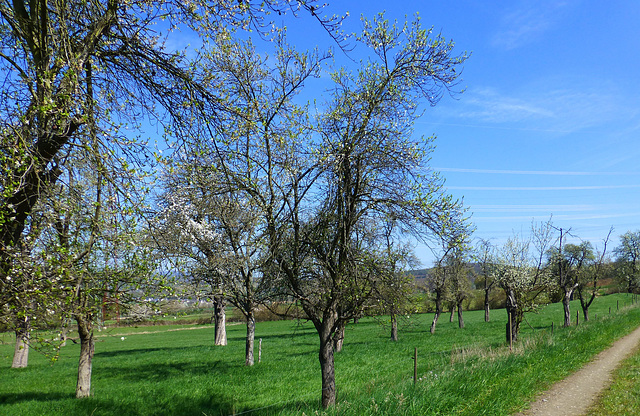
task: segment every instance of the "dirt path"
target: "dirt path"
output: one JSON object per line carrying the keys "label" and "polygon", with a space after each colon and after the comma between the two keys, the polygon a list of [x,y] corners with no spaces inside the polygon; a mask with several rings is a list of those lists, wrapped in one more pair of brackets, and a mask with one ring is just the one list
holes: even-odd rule
{"label": "dirt path", "polygon": [[594,360],[572,375],[554,385],[534,402],[532,402],[530,408],[517,416],[584,416],[589,408],[594,403],[598,396],[611,383],[611,374],[624,358],[631,354],[640,343],[640,326],[630,334],[618,340],[608,349],[598,354]]}

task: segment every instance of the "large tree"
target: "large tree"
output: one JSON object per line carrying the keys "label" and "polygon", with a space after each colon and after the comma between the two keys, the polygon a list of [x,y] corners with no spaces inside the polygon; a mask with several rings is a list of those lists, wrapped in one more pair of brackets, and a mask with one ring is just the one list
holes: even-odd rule
{"label": "large tree", "polygon": [[95,325],[105,319],[102,314],[109,303],[115,301],[118,306],[123,305],[141,304],[145,296],[155,296],[166,286],[153,272],[154,267],[137,230],[137,219],[122,201],[106,191],[107,197],[100,205],[100,210],[87,219],[70,213],[64,213],[59,217],[65,225],[57,230],[60,246],[60,262],[64,267],[66,288],[71,291],[67,295],[67,313],[75,320],[80,342],[80,352],[76,390],[76,397],[82,398],[91,396],[91,384],[92,364],[95,346],[94,335]]}
{"label": "large tree", "polygon": [[[133,207],[122,200],[104,180],[102,172],[93,172],[86,160],[77,159],[67,164],[67,175],[59,180],[50,191],[56,194],[55,198],[43,197],[38,204],[38,238],[28,254],[33,266],[29,268],[21,267],[23,273],[34,269],[41,278],[38,285],[32,283],[28,289],[28,293],[18,298],[42,302],[42,306],[36,307],[29,305],[20,309],[26,311],[34,320],[41,321],[46,315],[37,313],[43,307],[56,316],[58,325],[71,319],[75,320],[80,342],[80,353],[76,397],[88,397],[91,391],[91,372],[94,349],[93,327],[108,298],[115,298],[125,304],[133,293],[133,289],[148,286],[143,284],[151,277],[138,241]],[[152,278],[154,287],[159,286],[159,282]]]}
{"label": "large tree", "polygon": [[[333,340],[337,331],[345,322],[358,316],[364,303],[377,291],[371,289],[378,281],[369,253],[378,243],[365,239],[367,224],[383,221],[386,216],[392,216],[407,229],[421,237],[460,225],[459,204],[442,193],[440,177],[424,169],[431,142],[412,139],[412,125],[418,115],[417,107],[422,98],[435,105],[443,93],[455,84],[466,56],[453,56],[453,44],[439,37],[431,38],[430,31],[422,29],[418,21],[399,27],[379,17],[372,22],[366,20],[359,41],[371,48],[376,56],[355,74],[343,70],[333,73],[334,86],[328,106],[318,119],[315,170],[320,174],[313,188],[308,188],[321,203],[308,211],[308,199],[290,200],[285,232],[289,239],[280,238],[276,216],[268,219],[272,231],[271,248],[275,265],[281,272],[290,289],[317,330],[320,342],[319,355],[322,377],[322,406],[327,407],[335,403],[336,397]],[[290,254],[303,254],[306,260],[302,263]],[[282,251],[286,244],[292,245],[293,250]]]}
{"label": "large tree", "polygon": [[375,286],[380,292],[376,294],[377,306],[374,302],[375,310],[389,316],[391,329],[391,341],[398,341],[398,318],[404,315],[408,315],[414,312],[411,298],[416,289],[414,279],[407,271],[418,267],[419,263],[413,252],[412,247],[409,242],[400,241],[395,233],[401,232],[393,218],[387,218],[386,222],[381,226],[382,237],[382,250],[380,254],[381,259],[380,263],[382,267],[378,272],[382,279],[387,279],[386,284]]}
{"label": "large tree", "polygon": [[640,231],[629,231],[620,236],[620,245],[614,249],[614,253],[617,265],[617,273],[621,282],[626,286],[626,290],[630,293],[635,293],[640,286]]}
{"label": "large tree", "polygon": [[506,307],[508,318],[506,329],[506,342],[517,341],[521,324],[524,318],[524,313],[535,307],[535,300],[542,293],[547,290],[551,282],[550,275],[545,267],[544,260],[546,254],[550,247],[552,240],[552,232],[551,221],[538,224],[532,223],[531,232],[527,239],[517,235],[509,238],[505,244],[497,251],[496,266],[494,270],[495,278],[499,285],[504,290],[506,297]]}
{"label": "large tree", "polygon": [[451,321],[456,308],[459,307],[459,326],[463,328],[462,311],[462,302],[465,296],[464,285],[464,281],[467,277],[465,260],[465,247],[468,236],[466,228],[461,228],[457,230],[453,229],[441,237],[441,250],[428,277],[428,290],[434,295],[435,307],[435,313],[430,328],[431,335],[435,333],[435,328],[440,316],[443,311],[443,303],[448,302],[451,309]]}
{"label": "large tree", "polygon": [[490,322],[490,295],[492,291],[496,286],[495,274],[493,272],[495,265],[495,248],[489,240],[479,239],[475,247],[474,254],[475,261],[478,267],[476,282],[477,286],[480,282],[483,286],[484,296],[484,318],[485,322]]}
{"label": "large tree", "polygon": [[[174,161],[176,165],[166,171],[164,183],[166,188],[160,199],[161,211],[151,229],[159,249],[168,256],[178,260],[184,275],[188,276],[192,287],[208,287],[215,303],[215,311],[223,311],[226,302],[230,302],[245,316],[247,325],[245,365],[254,365],[255,313],[258,307],[277,294],[269,278],[262,273],[265,248],[262,233],[259,227],[260,221],[259,211],[240,192],[227,192],[228,188],[221,188],[220,183],[224,183],[215,164],[210,166],[203,157],[187,158],[186,156]],[[215,345],[226,345],[226,335],[224,331],[224,315],[216,314],[216,332]]]}
{"label": "large tree", "polygon": [[399,27],[379,17],[372,22],[363,20],[363,32],[357,41],[372,50],[374,57],[354,73],[342,68],[331,75],[333,86],[325,104],[320,102],[315,120],[309,118],[307,109],[294,105],[293,98],[308,77],[319,73],[318,55],[297,53],[286,47],[278,48],[272,61],[255,58],[250,48],[225,48],[224,39],[217,40],[222,47],[210,60],[211,87],[220,92],[231,106],[220,126],[204,121],[195,127],[199,134],[190,136],[189,146],[218,159],[215,164],[222,178],[219,184],[229,194],[238,194],[261,213],[260,229],[264,234],[267,254],[262,272],[281,281],[315,327],[319,337],[319,358],[322,376],[322,406],[327,407],[335,403],[336,393],[333,353],[336,336],[347,321],[358,317],[379,291],[376,287],[389,283],[376,272],[386,267],[381,263],[384,241],[373,226],[392,216],[418,239],[446,232],[463,224],[459,203],[444,193],[441,178],[426,167],[433,139],[413,139],[412,125],[420,114],[419,105],[423,100],[434,106],[445,92],[453,93],[466,55],[454,56],[452,43],[421,28],[419,21]]}
{"label": "large tree", "polygon": [[607,257],[607,248],[613,228],[611,228],[607,236],[603,241],[603,245],[601,250],[597,250],[592,254],[591,259],[585,268],[579,273],[577,291],[585,321],[589,321],[589,308],[599,292],[599,282],[611,273],[611,264]]}
{"label": "large tree", "polygon": [[564,315],[564,326],[567,327],[571,325],[570,301],[572,300],[574,291],[578,288],[585,272],[590,263],[595,259],[592,246],[590,242],[584,242],[578,245],[574,244],[563,244],[564,235],[562,229],[560,229],[559,246],[551,250],[549,264],[551,273],[555,280],[555,286],[562,291],[562,300]]}
{"label": "large tree", "polygon": [[227,304],[227,299],[223,285],[223,277],[228,271],[225,267],[225,247],[216,224],[221,202],[210,188],[211,178],[203,176],[194,166],[167,166],[162,178],[163,190],[158,197],[156,214],[150,224],[149,231],[153,247],[178,277],[181,284],[185,286],[189,296],[204,297],[212,299],[214,306],[214,345],[221,346],[227,345],[225,308]]}

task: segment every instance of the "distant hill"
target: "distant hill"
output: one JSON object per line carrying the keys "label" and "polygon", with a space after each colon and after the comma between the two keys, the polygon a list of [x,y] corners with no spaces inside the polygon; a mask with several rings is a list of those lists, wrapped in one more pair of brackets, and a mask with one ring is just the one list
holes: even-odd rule
{"label": "distant hill", "polygon": [[425,279],[431,269],[429,268],[430,269],[425,268],[425,269],[412,270],[408,271],[408,274],[412,275],[415,279]]}
{"label": "distant hill", "polygon": [[[418,283],[425,281],[427,278],[429,273],[431,272],[432,268],[427,268],[423,269],[419,269],[413,270],[408,271],[408,274],[412,275]],[[471,282],[473,283],[475,282],[475,278],[480,272],[480,264],[476,263],[469,264],[472,271],[472,273],[469,277]]]}

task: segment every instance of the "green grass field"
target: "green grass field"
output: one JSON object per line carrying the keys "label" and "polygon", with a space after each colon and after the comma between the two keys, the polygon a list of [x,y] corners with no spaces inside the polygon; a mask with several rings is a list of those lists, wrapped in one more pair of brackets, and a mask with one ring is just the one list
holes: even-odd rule
{"label": "green grass field", "polygon": [[[482,311],[465,312],[465,329],[460,329],[443,314],[434,335],[427,333],[432,314],[410,317],[400,327],[400,341],[390,342],[388,331],[378,320],[365,319],[347,328],[344,350],[335,356],[339,405],[325,413],[319,409],[320,377],[317,355],[318,341],[312,324],[287,321],[258,323],[255,337],[263,339],[262,362],[250,368],[244,367],[244,325],[228,325],[229,346],[213,347],[213,326],[164,326],[110,329],[98,333],[93,371],[92,398],[76,401],[74,394],[79,346],[71,343],[63,349],[59,361],[54,365],[32,350],[28,369],[10,369],[13,350],[12,337],[8,334],[0,335],[0,415],[216,415],[396,415],[507,415],[522,408],[526,400],[576,369],[605,347],[640,324],[640,308],[629,307],[631,296],[620,294],[598,298],[591,309],[591,321],[569,329],[559,328],[562,317],[561,304],[549,305],[536,314],[528,314],[522,329],[522,338],[511,354],[504,344],[505,310],[492,311],[492,322],[484,323]],[[413,349],[418,348],[418,383],[413,383]],[[571,303],[574,316],[579,304]],[[556,330],[551,334],[552,320]]]}

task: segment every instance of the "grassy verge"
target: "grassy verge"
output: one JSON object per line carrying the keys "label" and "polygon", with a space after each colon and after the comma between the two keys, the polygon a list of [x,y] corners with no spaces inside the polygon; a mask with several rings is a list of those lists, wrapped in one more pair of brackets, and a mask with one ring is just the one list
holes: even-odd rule
{"label": "grassy verge", "polygon": [[614,372],[612,385],[602,394],[595,406],[591,408],[588,414],[592,416],[631,416],[640,414],[640,349],[637,349],[634,354],[623,362],[619,368]]}
{"label": "grassy verge", "polygon": [[[562,317],[561,304],[549,305],[536,314],[529,314],[522,330],[522,339],[511,353],[504,343],[505,311],[492,311],[492,322],[484,323],[482,311],[465,313],[466,328],[460,329],[443,316],[434,336],[428,333],[429,315],[411,317],[402,324],[398,343],[389,342],[389,329],[376,320],[368,319],[347,327],[344,350],[335,356],[339,405],[327,412],[319,411],[320,377],[317,356],[318,339],[311,324],[286,321],[260,323],[256,329],[256,338],[263,340],[262,362],[250,368],[244,367],[244,325],[228,326],[228,347],[214,347],[212,326],[168,326],[149,328],[117,328],[100,332],[94,362],[92,398],[77,401],[73,396],[79,346],[71,344],[63,349],[59,362],[52,365],[32,351],[28,369],[9,370],[13,349],[10,336],[3,335],[5,344],[0,346],[0,414],[7,415],[216,415],[248,414],[253,416],[326,414],[331,415],[508,415],[519,409],[538,392],[578,368],[611,343],[637,326],[640,318],[640,308],[621,307],[631,299],[625,295],[613,295],[597,299],[591,311],[592,320],[577,327],[559,328]],[[418,348],[418,383],[413,383],[413,354]],[[551,333],[551,322],[555,322],[555,332]],[[578,305],[572,304],[574,313]]]}

